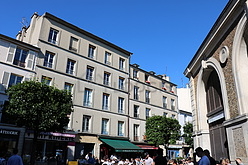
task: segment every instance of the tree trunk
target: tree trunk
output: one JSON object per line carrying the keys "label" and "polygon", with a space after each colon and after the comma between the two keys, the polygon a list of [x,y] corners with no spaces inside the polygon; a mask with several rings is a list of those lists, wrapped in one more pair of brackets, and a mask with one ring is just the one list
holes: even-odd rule
{"label": "tree trunk", "polygon": [[38,131],[34,130],[34,136],[33,140],[32,151],[31,156],[30,165],[35,165],[36,157],[36,153],[37,141],[39,133]]}

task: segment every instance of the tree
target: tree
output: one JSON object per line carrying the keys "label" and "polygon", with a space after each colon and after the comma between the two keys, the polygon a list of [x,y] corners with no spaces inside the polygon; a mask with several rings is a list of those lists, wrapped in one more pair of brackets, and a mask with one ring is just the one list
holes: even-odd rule
{"label": "tree", "polygon": [[191,146],[192,148],[193,144],[193,140],[192,136],[193,130],[193,124],[189,122],[187,123],[183,126],[183,128],[184,134],[182,136],[184,137],[185,143]]}
{"label": "tree", "polygon": [[[24,126],[28,129],[34,131],[34,142],[32,154],[36,153],[35,152],[36,144],[39,133],[44,131],[49,132],[63,132],[68,124],[69,120],[68,116],[72,111],[72,96],[68,91],[64,90],[60,90],[55,87],[47,85],[43,83],[35,81],[24,81],[24,82],[12,86],[8,88],[6,92],[9,97],[9,101],[4,107],[5,112],[11,120],[15,122],[16,125],[20,126]],[[34,164],[34,155],[31,155],[31,164]]]}
{"label": "tree", "polygon": [[175,144],[176,140],[179,139],[180,135],[180,129],[181,127],[179,123],[176,119],[168,118],[164,116],[152,116],[146,120],[146,136],[148,143],[155,144],[156,146],[160,145],[164,145],[167,148],[169,144]]}

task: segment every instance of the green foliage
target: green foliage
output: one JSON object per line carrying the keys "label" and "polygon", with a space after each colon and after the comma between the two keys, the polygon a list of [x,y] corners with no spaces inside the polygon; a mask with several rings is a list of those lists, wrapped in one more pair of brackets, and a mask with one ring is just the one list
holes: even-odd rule
{"label": "green foliage", "polygon": [[189,123],[189,122],[185,124],[183,128],[184,132],[185,133],[181,136],[183,136],[185,140],[185,144],[186,143],[191,146],[193,146],[193,140],[192,135],[193,131],[193,127],[192,123]]}
{"label": "green foliage", "polygon": [[25,126],[29,129],[34,130],[39,132],[42,131],[63,131],[65,126],[67,126],[69,120],[68,116],[72,111],[72,102],[71,95],[65,90],[60,90],[54,87],[46,85],[46,84],[35,81],[25,81],[25,82],[17,84],[8,88],[7,93],[9,97],[9,102],[4,107],[5,113],[10,116],[12,121],[13,121],[19,126]]}
{"label": "green foliage", "polygon": [[180,136],[180,129],[181,127],[179,123],[176,119],[168,118],[167,118],[164,116],[152,116],[146,120],[146,137],[148,142],[157,145],[155,146],[161,145],[165,145],[174,144],[176,141]]}

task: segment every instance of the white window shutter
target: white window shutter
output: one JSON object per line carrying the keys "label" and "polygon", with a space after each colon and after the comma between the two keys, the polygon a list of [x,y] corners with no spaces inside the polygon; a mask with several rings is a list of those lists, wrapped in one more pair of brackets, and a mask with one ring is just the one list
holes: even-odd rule
{"label": "white window shutter", "polygon": [[5,92],[5,91],[7,88],[9,80],[10,74],[9,72],[4,72],[2,80],[2,83],[0,85],[0,90],[1,92]]}
{"label": "white window shutter", "polygon": [[34,66],[35,59],[36,55],[36,52],[32,51],[29,51],[29,52],[28,56],[26,60],[27,66],[25,67],[33,70]]}
{"label": "white window shutter", "polygon": [[12,64],[14,57],[14,56],[16,49],[17,46],[13,44],[10,44],[9,47],[8,57],[7,58],[7,62],[11,62]]}

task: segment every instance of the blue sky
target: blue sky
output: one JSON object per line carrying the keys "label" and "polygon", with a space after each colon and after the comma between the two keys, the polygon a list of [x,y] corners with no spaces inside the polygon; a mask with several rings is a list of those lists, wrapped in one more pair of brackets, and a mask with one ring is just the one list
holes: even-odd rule
{"label": "blue sky", "polygon": [[170,77],[170,81],[182,88],[189,80],[182,74],[216,20],[229,0],[152,0],[70,0],[44,0],[40,1],[22,0],[12,0],[11,5],[9,1],[2,1],[0,13],[0,33],[14,38],[17,33],[21,28],[21,22],[24,17],[29,24],[30,18],[34,12],[38,12],[39,15],[48,12],[70,23],[75,25],[133,53],[131,59],[131,63],[138,63],[142,69],[149,71],[153,71],[157,74],[165,74]]}

